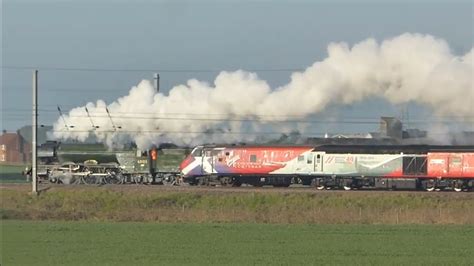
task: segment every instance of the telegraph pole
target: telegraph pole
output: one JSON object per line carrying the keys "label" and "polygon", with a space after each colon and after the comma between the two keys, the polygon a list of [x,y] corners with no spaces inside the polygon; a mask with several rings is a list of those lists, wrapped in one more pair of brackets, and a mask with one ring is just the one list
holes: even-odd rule
{"label": "telegraph pole", "polygon": [[32,172],[31,170],[32,178],[32,195],[38,195],[37,164],[37,122],[38,112],[37,103],[38,75],[38,70],[33,70],[33,79],[32,102]]}
{"label": "telegraph pole", "polygon": [[158,73],[155,73],[154,76],[154,86],[156,90],[156,92],[159,92],[160,86],[160,77]]}

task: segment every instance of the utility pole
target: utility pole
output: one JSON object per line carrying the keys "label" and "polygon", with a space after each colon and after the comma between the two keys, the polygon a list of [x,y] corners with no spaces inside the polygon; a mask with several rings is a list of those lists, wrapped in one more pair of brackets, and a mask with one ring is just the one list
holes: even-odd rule
{"label": "utility pole", "polygon": [[160,77],[158,73],[155,73],[154,76],[154,86],[156,90],[157,94],[159,92],[160,86]]}
{"label": "utility pole", "polygon": [[33,70],[33,79],[32,102],[32,172],[31,170],[32,177],[32,195],[38,195],[38,187],[37,172],[37,124],[38,110],[37,105],[38,101],[37,100],[38,78],[38,70]]}

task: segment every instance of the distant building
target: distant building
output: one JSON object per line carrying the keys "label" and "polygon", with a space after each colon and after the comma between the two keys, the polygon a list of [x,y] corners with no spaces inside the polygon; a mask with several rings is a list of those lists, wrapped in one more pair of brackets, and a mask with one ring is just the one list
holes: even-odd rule
{"label": "distant building", "polygon": [[5,130],[0,137],[0,162],[5,164],[10,163],[15,164],[26,163],[31,161],[31,144],[23,138],[20,134],[16,133],[8,133]]}
{"label": "distant building", "polygon": [[381,117],[380,126],[379,132],[380,132],[382,136],[387,137],[388,137],[400,140],[403,136],[403,127],[401,122],[399,119],[392,117]]}
{"label": "distant building", "polygon": [[379,132],[351,134],[332,134],[326,133],[324,138],[308,138],[305,143],[318,144],[327,144],[376,145],[385,145],[400,144],[411,145],[415,144],[436,145],[474,145],[474,131],[457,132],[447,133],[446,135],[434,137],[430,135],[428,131],[414,128],[404,130],[402,122],[398,119],[394,117],[380,117]]}
{"label": "distant building", "polygon": [[422,130],[414,128],[415,129],[407,129],[403,131],[403,139],[416,138],[426,138],[428,134],[429,133],[425,130]]}

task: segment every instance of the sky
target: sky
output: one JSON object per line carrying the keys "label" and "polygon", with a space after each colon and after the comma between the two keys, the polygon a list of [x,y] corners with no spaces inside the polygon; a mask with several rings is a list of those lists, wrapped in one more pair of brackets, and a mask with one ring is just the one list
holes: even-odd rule
{"label": "sky", "polygon": [[[429,34],[447,41],[454,54],[464,55],[473,47],[474,27],[473,23],[474,5],[472,1],[228,1],[90,1],[22,1],[2,0],[1,98],[2,129],[12,131],[31,122],[31,95],[32,69],[39,69],[39,124],[52,125],[59,117],[57,105],[66,113],[72,108],[100,99],[109,103],[124,95],[143,79],[152,79],[154,72],[159,72],[161,77],[160,89],[165,94],[173,87],[193,78],[212,83],[221,70],[232,71],[241,69],[254,72],[273,88],[289,83],[291,72],[302,70],[327,56],[327,45],[332,42],[346,42],[351,45],[370,38],[381,41],[407,32]],[[348,105],[329,106],[317,116],[329,116],[344,119],[350,117],[376,119],[380,116],[403,116],[405,120],[407,110],[414,124],[431,114],[432,110],[414,103],[401,106],[392,105],[381,99],[372,98]],[[377,125],[352,125],[327,126],[322,130],[364,132],[377,130]]]}

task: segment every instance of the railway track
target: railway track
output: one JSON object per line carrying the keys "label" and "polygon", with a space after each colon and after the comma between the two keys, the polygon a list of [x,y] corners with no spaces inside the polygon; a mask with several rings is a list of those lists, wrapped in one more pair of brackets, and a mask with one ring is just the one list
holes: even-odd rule
{"label": "railway track", "polygon": [[[330,190],[318,190],[312,187],[297,185],[293,185],[289,187],[279,187],[265,186],[261,187],[245,186],[238,187],[216,186],[192,186],[188,185],[178,186],[151,185],[137,184],[126,184],[84,185],[85,184],[73,185],[67,185],[48,183],[39,185],[39,190],[55,190],[70,191],[79,189],[84,190],[101,190],[126,191],[161,192],[161,191],[172,192],[191,192],[204,193],[208,192],[217,193],[301,193],[324,194],[332,193],[349,194],[367,194],[388,193],[404,195],[408,194],[441,195],[439,194],[460,195],[470,195],[474,196],[474,193],[464,192],[455,192],[451,190],[433,191],[434,192],[407,190],[391,190],[369,189],[349,190],[351,191],[328,189]],[[18,184],[18,183],[0,184],[0,189],[9,189],[25,191],[31,190],[31,185],[27,183]]]}

